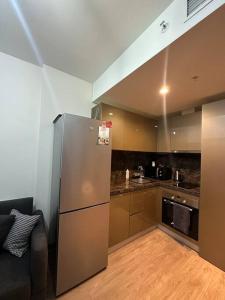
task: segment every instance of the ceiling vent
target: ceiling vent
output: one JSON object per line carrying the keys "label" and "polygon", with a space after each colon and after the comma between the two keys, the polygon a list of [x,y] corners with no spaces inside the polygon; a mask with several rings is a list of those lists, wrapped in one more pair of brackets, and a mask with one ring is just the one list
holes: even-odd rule
{"label": "ceiling vent", "polygon": [[211,2],[214,0],[187,0],[187,16],[188,18],[192,16],[202,9]]}

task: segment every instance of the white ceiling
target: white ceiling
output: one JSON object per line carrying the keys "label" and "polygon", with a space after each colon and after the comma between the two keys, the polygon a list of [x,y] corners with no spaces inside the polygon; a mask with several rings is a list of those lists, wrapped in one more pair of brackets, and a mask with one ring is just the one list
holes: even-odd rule
{"label": "white ceiling", "polygon": [[0,51],[4,52],[35,64],[46,64],[89,81],[95,81],[115,59],[147,28],[173,0],[64,0],[0,0]]}
{"label": "white ceiling", "polygon": [[[114,87],[101,97],[103,102],[132,111],[157,117],[167,113],[172,113],[198,106],[204,103],[225,98],[225,5],[204,20],[176,41],[166,49],[150,60]],[[165,99],[158,93],[164,81],[164,73],[167,78],[166,82],[170,88],[170,92]],[[199,76],[199,79],[192,79],[193,76]]]}

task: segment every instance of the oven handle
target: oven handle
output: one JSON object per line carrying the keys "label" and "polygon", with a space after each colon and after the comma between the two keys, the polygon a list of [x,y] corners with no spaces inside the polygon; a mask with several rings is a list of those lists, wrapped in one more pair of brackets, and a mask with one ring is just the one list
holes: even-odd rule
{"label": "oven handle", "polygon": [[163,199],[163,201],[166,203],[170,203],[168,204],[174,205],[174,202],[171,202],[171,201],[167,199]]}
{"label": "oven handle", "polygon": [[179,203],[175,203],[169,200],[164,198],[163,201],[166,203],[168,203],[172,205],[185,206],[185,208],[189,210],[191,212],[194,210],[186,206]]}

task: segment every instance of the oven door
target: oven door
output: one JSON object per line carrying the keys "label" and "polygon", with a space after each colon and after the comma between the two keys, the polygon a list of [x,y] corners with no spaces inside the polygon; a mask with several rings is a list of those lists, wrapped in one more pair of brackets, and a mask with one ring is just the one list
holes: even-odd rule
{"label": "oven door", "polygon": [[172,227],[173,227],[173,210],[174,202],[173,202],[166,198],[163,198],[162,201],[162,222]]}
{"label": "oven door", "polygon": [[[166,198],[163,198],[162,201],[162,222],[167,225],[175,229],[175,230],[179,231],[188,236],[194,239],[194,240],[198,240],[198,229],[199,213],[198,209],[189,207],[190,218],[190,225],[187,233],[174,227],[174,205],[177,203]],[[188,206],[184,205],[182,205],[186,207]],[[180,204],[176,204],[178,205],[180,205]]]}

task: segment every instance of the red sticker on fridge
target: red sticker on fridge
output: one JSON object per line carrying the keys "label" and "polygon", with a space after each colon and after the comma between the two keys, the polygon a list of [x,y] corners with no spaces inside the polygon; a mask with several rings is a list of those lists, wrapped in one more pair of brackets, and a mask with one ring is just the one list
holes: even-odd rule
{"label": "red sticker on fridge", "polygon": [[106,128],[112,128],[112,121],[106,121]]}

